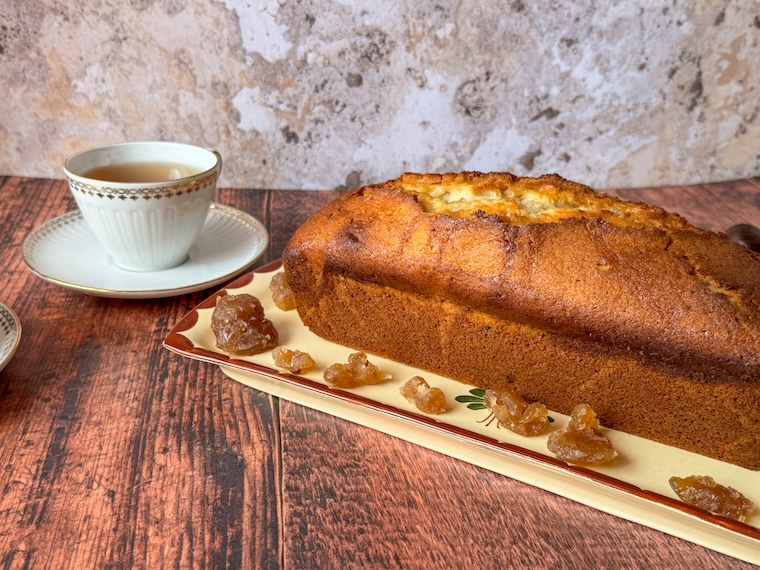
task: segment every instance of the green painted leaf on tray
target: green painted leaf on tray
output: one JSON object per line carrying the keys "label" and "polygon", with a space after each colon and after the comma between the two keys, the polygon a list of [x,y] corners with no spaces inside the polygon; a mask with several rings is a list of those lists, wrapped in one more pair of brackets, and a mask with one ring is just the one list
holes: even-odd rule
{"label": "green painted leaf on tray", "polygon": [[[455,401],[462,403],[468,403],[467,408],[473,410],[481,410],[488,409],[484,403],[484,396],[486,391],[484,389],[474,388],[469,391],[469,395],[465,395],[455,396]],[[552,422],[555,421],[550,415],[547,421]]]}
{"label": "green painted leaf on tray", "polygon": [[479,398],[474,396],[461,395],[456,397],[455,400],[462,403],[469,402],[483,402],[483,398]]}
{"label": "green painted leaf on tray", "polygon": [[481,410],[486,409],[483,399],[486,390],[475,388],[470,390],[468,395],[462,395],[455,397],[455,401],[462,403],[468,403],[468,409],[477,410]]}

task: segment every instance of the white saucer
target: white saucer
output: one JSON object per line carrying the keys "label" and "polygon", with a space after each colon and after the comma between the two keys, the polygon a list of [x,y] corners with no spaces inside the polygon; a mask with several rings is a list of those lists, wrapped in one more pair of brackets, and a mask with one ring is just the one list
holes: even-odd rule
{"label": "white saucer", "polygon": [[25,238],[22,249],[23,260],[34,273],[50,283],[92,295],[105,297],[139,299],[168,297],[189,293],[218,285],[238,275],[256,261],[268,246],[270,236],[262,223],[255,218],[237,209],[213,203],[200,237],[190,251],[188,260],[178,267],[156,272],[131,272],[119,268],[94,236],[79,211],[73,211],[53,219],[34,230]]}
{"label": "white saucer", "polygon": [[22,330],[20,320],[13,310],[0,302],[0,371],[6,366],[16,352],[20,342]]}

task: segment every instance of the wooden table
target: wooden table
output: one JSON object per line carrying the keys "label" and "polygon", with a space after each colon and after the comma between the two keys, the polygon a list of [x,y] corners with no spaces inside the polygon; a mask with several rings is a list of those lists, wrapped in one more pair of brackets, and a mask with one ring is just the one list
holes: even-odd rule
{"label": "wooden table", "polygon": [[[26,235],[40,224],[75,207],[64,181],[0,176],[0,300],[15,310],[24,326],[21,347],[0,376],[0,567],[5,568],[403,568],[751,568],[748,564],[397,439],[247,388],[227,378],[217,367],[178,356],[161,347],[169,328],[212,291],[156,300],[119,300],[88,296],[48,284],[31,273],[21,259],[21,245]],[[722,230],[739,221],[760,225],[760,178],[711,185],[618,191],[624,197],[649,201],[677,211],[704,228]],[[278,258],[295,227],[338,193],[220,189],[216,200],[257,216],[271,232],[271,243],[258,265]]]}

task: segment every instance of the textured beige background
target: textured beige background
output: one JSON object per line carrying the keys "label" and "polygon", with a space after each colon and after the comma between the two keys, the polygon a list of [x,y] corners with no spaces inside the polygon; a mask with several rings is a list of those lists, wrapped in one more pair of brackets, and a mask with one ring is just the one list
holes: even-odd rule
{"label": "textured beige background", "polygon": [[411,0],[402,1],[340,0],[264,1],[102,0],[3,0],[0,4],[0,75],[5,89],[0,102],[0,173],[61,178],[61,162],[72,152],[98,144],[143,139],[179,140],[217,148],[226,158],[222,185],[239,187],[320,188],[357,185],[392,178],[403,171],[508,170],[522,175],[555,172],[598,187],[658,185],[760,175],[760,4],[756,1],[656,0],[563,2],[516,0],[506,2]]}

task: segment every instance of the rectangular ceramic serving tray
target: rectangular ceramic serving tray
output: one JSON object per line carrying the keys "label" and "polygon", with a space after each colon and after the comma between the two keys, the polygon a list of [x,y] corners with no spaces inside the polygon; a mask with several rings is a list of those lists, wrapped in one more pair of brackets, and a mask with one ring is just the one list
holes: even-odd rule
{"label": "rectangular ceramic serving tray", "polygon": [[[479,404],[477,388],[370,354],[369,360],[393,376],[390,382],[348,390],[328,388],[321,376],[329,364],[345,361],[354,350],[326,341],[310,332],[302,323],[296,311],[282,311],[273,304],[268,287],[272,276],[279,271],[279,261],[241,277],[210,297],[183,318],[168,335],[163,345],[181,355],[219,365],[225,374],[236,381],[281,398],[369,427],[557,494],[608,513],[627,519],[760,566],[760,473],[614,430],[604,430],[621,455],[610,464],[592,468],[573,466],[556,459],[546,448],[547,436],[523,437],[500,427],[488,410]],[[282,346],[311,353],[317,364],[314,370],[300,376],[276,369],[269,351],[250,357],[233,357],[217,349],[210,325],[213,309],[219,295],[249,293],[260,299],[267,317],[274,323]],[[758,507],[744,524],[681,503],[667,484],[670,476],[711,475],[717,482],[739,490]],[[414,375],[422,375],[430,385],[443,389],[450,409],[438,416],[422,414],[399,393],[399,386]],[[566,416],[550,412],[557,430],[568,422]]]}

